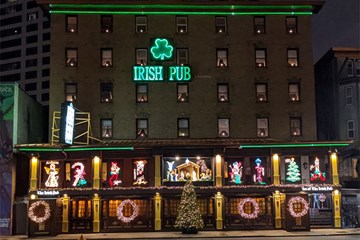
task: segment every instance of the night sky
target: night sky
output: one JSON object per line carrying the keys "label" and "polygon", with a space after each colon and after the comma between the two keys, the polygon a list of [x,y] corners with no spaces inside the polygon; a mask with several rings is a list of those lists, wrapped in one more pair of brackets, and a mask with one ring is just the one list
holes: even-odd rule
{"label": "night sky", "polygon": [[360,48],[360,0],[326,0],[326,1],[319,13],[313,15],[313,44],[314,64],[332,47],[355,47]]}

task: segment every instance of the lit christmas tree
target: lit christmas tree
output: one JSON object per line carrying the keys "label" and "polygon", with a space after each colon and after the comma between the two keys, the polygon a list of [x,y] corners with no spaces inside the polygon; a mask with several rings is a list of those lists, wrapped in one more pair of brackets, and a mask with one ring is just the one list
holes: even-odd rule
{"label": "lit christmas tree", "polygon": [[197,233],[199,229],[203,228],[204,224],[201,215],[199,207],[197,203],[195,190],[190,180],[185,185],[182,194],[180,204],[178,208],[177,217],[175,223],[175,227],[180,228],[183,233]]}
{"label": "lit christmas tree", "polygon": [[288,181],[292,182],[296,182],[301,180],[301,176],[299,167],[295,161],[294,160],[296,159],[292,158],[291,159],[287,159],[284,161],[289,162],[289,163],[286,175],[288,175],[289,176],[285,179]]}

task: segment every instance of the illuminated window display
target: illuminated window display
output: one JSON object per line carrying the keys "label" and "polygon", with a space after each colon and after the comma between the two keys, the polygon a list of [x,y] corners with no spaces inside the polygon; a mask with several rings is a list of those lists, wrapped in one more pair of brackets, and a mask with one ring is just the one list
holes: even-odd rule
{"label": "illuminated window display", "polygon": [[145,166],[147,162],[146,160],[139,160],[134,162],[133,172],[134,180],[133,184],[136,185],[147,184],[146,178],[145,175]]}
{"label": "illuminated window display", "polygon": [[85,180],[86,171],[85,173],[85,168],[84,164],[80,162],[75,162],[77,163],[72,164],[71,168],[74,170],[73,173],[73,181],[72,186],[77,187],[81,187],[86,186],[87,182],[86,178]]}
{"label": "illuminated window display", "polygon": [[163,182],[178,182],[191,180],[192,181],[213,181],[213,167],[211,158],[190,157],[184,158],[165,157],[163,160]]}
{"label": "illuminated window display", "polygon": [[46,178],[45,186],[48,187],[52,188],[55,187],[59,187],[59,169],[60,171],[59,162],[57,161],[46,161],[44,165],[45,165],[44,167],[45,173],[46,173],[44,177]]}
{"label": "illuminated window display", "polygon": [[114,187],[121,186],[122,184],[123,169],[122,164],[120,161],[110,160],[112,161],[105,161],[105,159],[102,163],[101,172],[101,176],[102,186],[105,187]]}
{"label": "illuminated window display", "polygon": [[299,158],[291,157],[286,157],[285,159],[286,177],[286,181],[290,183],[294,183],[299,182],[302,180],[301,175],[300,159]]}
{"label": "illuminated window display", "polygon": [[118,185],[119,185],[120,182],[121,184],[121,180],[119,180],[120,167],[119,167],[117,162],[111,162],[111,165],[109,175],[110,175],[109,180],[108,180],[111,187]]}
{"label": "illuminated window display", "polygon": [[261,158],[257,158],[254,160],[255,164],[254,168],[255,172],[253,175],[253,179],[254,183],[265,184],[266,184],[265,171],[265,169],[264,164],[265,164]]}
{"label": "illuminated window display", "polygon": [[229,171],[230,181],[228,182],[232,182],[236,184],[240,184],[242,183],[243,169],[243,163],[240,161],[234,161],[233,163],[229,165]]}
{"label": "illuminated window display", "polygon": [[310,175],[310,182],[325,182],[327,179],[327,175],[325,171],[322,171],[325,169],[324,162],[325,161],[322,161],[317,157],[313,158],[310,158],[310,169],[309,167]]}

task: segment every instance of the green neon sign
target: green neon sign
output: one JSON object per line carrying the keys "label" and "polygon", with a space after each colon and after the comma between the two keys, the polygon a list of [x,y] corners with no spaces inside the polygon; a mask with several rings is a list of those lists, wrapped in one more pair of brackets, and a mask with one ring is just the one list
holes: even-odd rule
{"label": "green neon sign", "polygon": [[36,147],[32,148],[26,147],[22,148],[19,148],[19,151],[28,152],[67,152],[86,151],[97,151],[101,150],[108,151],[130,150],[134,150],[134,148],[132,147],[85,147],[65,148],[64,149],[58,148],[54,148]]}
{"label": "green neon sign", "polygon": [[296,143],[292,144],[291,143],[287,144],[264,144],[244,145],[240,145],[239,149],[248,149],[267,148],[290,148],[309,147],[345,147],[349,145],[348,143]]}
{"label": "green neon sign", "polygon": [[[137,82],[142,81],[164,81],[166,77],[165,76],[164,70],[163,66],[134,66],[133,69],[133,81]],[[170,81],[190,81],[191,79],[191,68],[188,66],[169,66],[166,73],[167,75],[167,80]]]}
{"label": "green neon sign", "polygon": [[154,46],[151,47],[150,51],[152,55],[153,58],[157,60],[171,60],[173,56],[173,47],[170,45],[168,40],[166,39],[157,38],[154,42]]}

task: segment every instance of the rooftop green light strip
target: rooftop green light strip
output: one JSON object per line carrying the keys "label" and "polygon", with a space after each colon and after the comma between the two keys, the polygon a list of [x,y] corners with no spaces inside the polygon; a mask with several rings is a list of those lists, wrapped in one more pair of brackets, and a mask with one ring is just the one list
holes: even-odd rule
{"label": "rooftop green light strip", "polygon": [[157,11],[84,11],[78,10],[80,11],[72,10],[51,10],[50,13],[53,14],[92,14],[115,15],[231,15],[235,16],[242,15],[312,15],[312,12],[203,12],[205,11],[197,12],[189,12],[181,11],[177,12],[173,11],[168,11],[170,12],[164,11],[161,12]]}
{"label": "rooftop green light strip", "polygon": [[312,9],[312,5],[294,5],[288,6],[284,5],[276,6],[266,6],[262,5],[254,6],[227,5],[212,6],[204,5],[173,5],[157,4],[151,5],[147,4],[143,5],[125,5],[113,4],[115,5],[107,4],[50,4],[50,8],[69,8],[88,9],[99,8],[97,9],[104,8],[111,8],[124,9],[128,8],[139,9],[193,9],[226,9],[230,10],[237,9],[298,9],[296,10],[304,9]]}
{"label": "rooftop green light strip", "polygon": [[306,143],[302,144],[300,143],[298,144],[272,144],[254,145],[240,145],[239,149],[245,149],[264,148],[290,148],[309,147],[345,147],[350,145],[346,143]]}
{"label": "rooftop green light strip", "polygon": [[83,147],[79,147],[77,148],[66,148],[62,149],[56,148],[19,148],[19,151],[30,152],[63,152],[61,151],[67,152],[86,151],[90,151],[109,150],[134,150],[134,148],[132,147],[88,147],[90,148]]}

